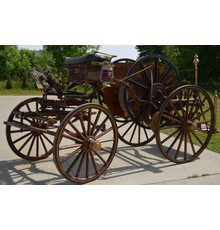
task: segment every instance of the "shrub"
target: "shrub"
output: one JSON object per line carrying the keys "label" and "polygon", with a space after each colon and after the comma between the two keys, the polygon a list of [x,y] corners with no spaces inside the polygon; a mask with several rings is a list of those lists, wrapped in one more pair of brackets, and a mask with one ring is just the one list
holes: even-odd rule
{"label": "shrub", "polygon": [[28,77],[26,73],[23,78],[22,88],[25,89],[29,88],[28,87]]}
{"label": "shrub", "polygon": [[7,80],[6,88],[8,89],[12,89],[13,87],[12,79],[10,75],[8,75]]}

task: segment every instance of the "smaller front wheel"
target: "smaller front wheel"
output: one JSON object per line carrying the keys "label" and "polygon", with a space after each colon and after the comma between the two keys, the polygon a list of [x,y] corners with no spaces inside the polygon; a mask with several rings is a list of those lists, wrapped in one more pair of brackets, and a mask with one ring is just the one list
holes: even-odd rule
{"label": "smaller front wheel", "polygon": [[100,105],[94,104],[85,104],[78,107],[67,115],[61,124],[57,132],[54,143],[54,158],[55,164],[59,172],[67,179],[73,182],[80,184],[86,183],[94,180],[104,173],[111,163],[114,157],[116,151],[118,140],[118,135],[116,123],[111,113],[106,109]]}

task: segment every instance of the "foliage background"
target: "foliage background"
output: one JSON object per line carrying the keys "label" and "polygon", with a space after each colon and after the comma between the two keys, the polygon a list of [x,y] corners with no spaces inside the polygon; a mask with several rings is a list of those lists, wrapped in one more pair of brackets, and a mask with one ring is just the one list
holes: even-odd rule
{"label": "foliage background", "polygon": [[[28,85],[32,80],[30,72],[33,67],[43,70],[49,70],[57,76],[61,73],[64,79],[67,75],[67,70],[64,66],[64,56],[71,57],[79,57],[91,53],[95,50],[98,50],[101,46],[97,45],[44,45],[39,56],[36,51],[25,49],[19,50],[17,45],[0,45],[0,81],[7,81],[7,88],[9,89],[13,87],[13,81],[23,81],[23,88],[28,88]],[[220,45],[135,45],[140,58],[149,54],[160,54],[166,57],[174,63],[178,70],[194,69],[193,58],[196,52],[199,57],[198,71],[199,83],[201,85],[219,84],[220,80]],[[194,83],[194,79],[192,76],[192,72],[181,72],[183,83],[188,84]]]}
{"label": "foliage background", "polygon": [[31,70],[33,67],[37,68],[41,70],[50,70],[54,74],[58,76],[61,72],[64,79],[67,74],[67,70],[64,66],[64,56],[75,57],[82,56],[98,50],[101,46],[85,45],[44,45],[39,55],[36,51],[34,51],[27,49],[23,49],[19,50],[17,45],[0,45],[0,81],[6,81],[6,89],[13,89],[13,82],[22,82],[22,88],[28,88],[28,84],[34,82],[30,74]]}
{"label": "foliage background", "polygon": [[[220,45],[136,45],[136,48],[139,54],[139,58],[140,58],[149,54],[160,54],[166,57],[174,63],[178,70],[183,70],[194,69],[193,58],[196,53],[197,53],[199,57],[198,72],[199,79],[199,83],[203,85],[212,84],[216,84],[220,82]],[[181,72],[181,76],[184,83],[194,83],[194,78],[192,78],[192,73],[188,72]]]}

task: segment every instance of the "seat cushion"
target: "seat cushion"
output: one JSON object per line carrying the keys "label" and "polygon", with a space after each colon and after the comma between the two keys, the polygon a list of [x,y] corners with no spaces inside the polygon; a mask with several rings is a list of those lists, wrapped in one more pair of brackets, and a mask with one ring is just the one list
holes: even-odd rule
{"label": "seat cushion", "polygon": [[90,54],[85,56],[73,58],[67,58],[66,56],[65,61],[65,65],[63,66],[67,67],[83,65],[90,65],[92,61],[93,62],[102,62],[108,60],[106,61],[111,61],[111,57],[106,56],[95,53],[96,54]]}

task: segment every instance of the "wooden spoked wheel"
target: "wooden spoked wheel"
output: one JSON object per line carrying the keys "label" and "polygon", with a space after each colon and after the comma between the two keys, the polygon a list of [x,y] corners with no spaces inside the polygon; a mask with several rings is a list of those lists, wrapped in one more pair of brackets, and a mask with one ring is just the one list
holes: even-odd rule
{"label": "wooden spoked wheel", "polygon": [[[49,156],[53,151],[53,139],[51,139],[51,136],[45,133],[40,133],[33,131],[26,130],[18,127],[7,125],[6,128],[6,135],[8,143],[10,147],[16,155],[24,159],[34,161],[43,159]],[[32,98],[24,101],[17,105],[12,111],[8,118],[8,122],[14,123],[21,124],[21,113],[28,112],[35,112],[39,111],[40,106],[39,102],[38,102],[40,98]],[[46,128],[46,122],[42,120],[32,117],[23,117],[22,124],[30,127],[34,127],[44,129]]]}
{"label": "wooden spoked wheel", "polygon": [[163,155],[170,160],[177,163],[183,163],[188,162],[198,157],[207,146],[212,135],[214,124],[214,115],[212,102],[208,94],[201,88],[197,86],[182,86],[173,92],[164,103],[158,116],[158,120],[156,130],[156,138],[158,147]]}
{"label": "wooden spoked wheel", "polygon": [[[155,112],[157,112],[168,95],[177,88],[182,85],[182,82],[178,71],[175,66],[171,61],[164,57],[160,55],[149,55],[140,59],[134,63],[128,72],[126,81],[129,86],[133,89],[137,97],[142,100],[146,100],[149,102],[144,105],[138,105],[127,92],[125,89],[123,98],[125,106],[130,118],[139,125],[148,129],[151,129],[151,119]],[[150,102],[157,106],[158,109],[155,109]],[[151,67],[152,69],[152,76],[151,73]]]}
{"label": "wooden spoked wheel", "polygon": [[118,140],[117,126],[113,117],[109,111],[100,105],[94,104],[85,104],[78,107],[67,115],[61,124],[57,132],[54,143],[54,158],[55,164],[58,170],[66,179],[79,184],[86,183],[96,179],[106,171],[112,161],[116,151]]}

